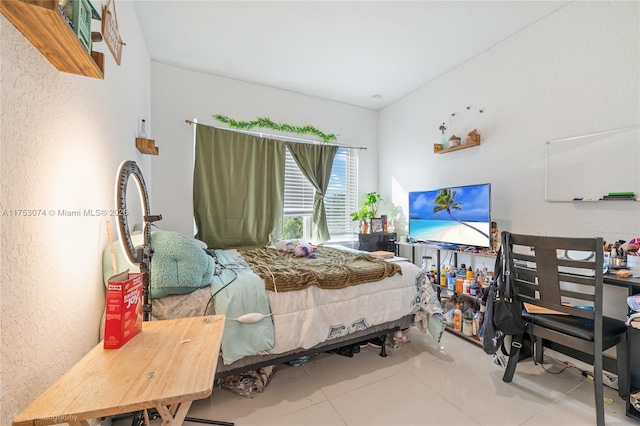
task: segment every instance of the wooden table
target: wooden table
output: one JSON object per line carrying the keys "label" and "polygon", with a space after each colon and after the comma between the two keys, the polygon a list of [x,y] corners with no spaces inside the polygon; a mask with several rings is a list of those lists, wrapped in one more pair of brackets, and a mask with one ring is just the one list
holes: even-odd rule
{"label": "wooden table", "polygon": [[104,349],[102,341],[13,420],[13,425],[45,425],[63,423],[74,425],[88,425],[87,419],[91,419],[153,408],[157,409],[163,420],[163,425],[181,425],[193,401],[211,396],[219,353],[224,320],[223,314],[210,316],[143,322],[143,331],[119,349]]}
{"label": "wooden table", "polygon": [[[628,327],[627,338],[629,361],[629,367],[631,390],[632,394],[640,391],[640,330],[632,327]],[[629,296],[636,294],[640,294],[640,277],[619,278],[614,273],[604,274],[603,280],[604,284],[627,287]],[[628,397],[626,403],[626,415],[636,420],[640,420],[640,412],[631,405]]]}

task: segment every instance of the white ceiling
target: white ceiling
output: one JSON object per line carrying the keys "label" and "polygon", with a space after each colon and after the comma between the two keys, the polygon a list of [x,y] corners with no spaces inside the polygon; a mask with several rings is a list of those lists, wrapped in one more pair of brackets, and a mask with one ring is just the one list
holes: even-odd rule
{"label": "white ceiling", "polygon": [[565,1],[219,1],[152,0],[133,2],[150,57],[154,60],[188,69],[227,77],[372,109],[380,110],[434,79],[569,3]]}

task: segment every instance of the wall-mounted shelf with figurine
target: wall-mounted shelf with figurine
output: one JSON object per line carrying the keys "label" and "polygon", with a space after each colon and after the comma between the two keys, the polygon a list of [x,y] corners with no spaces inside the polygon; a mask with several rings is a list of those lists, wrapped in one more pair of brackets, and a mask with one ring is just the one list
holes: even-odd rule
{"label": "wall-mounted shelf with figurine", "polygon": [[101,79],[104,79],[104,55],[100,52],[89,52],[62,16],[58,8],[58,0],[40,0],[36,1],[18,0],[4,1],[0,2],[0,12],[40,51],[59,71]]}
{"label": "wall-mounted shelf with figurine", "polygon": [[434,144],[434,153],[437,154],[442,154],[455,151],[469,148],[480,145],[480,142],[479,137],[477,141],[472,141],[468,143],[461,143],[461,144],[444,149],[438,149],[437,146],[441,146],[441,144]]}
{"label": "wall-mounted shelf with figurine", "polygon": [[136,147],[141,153],[151,155],[159,155],[159,147],[155,147],[155,140],[153,139],[140,138],[136,138]]}

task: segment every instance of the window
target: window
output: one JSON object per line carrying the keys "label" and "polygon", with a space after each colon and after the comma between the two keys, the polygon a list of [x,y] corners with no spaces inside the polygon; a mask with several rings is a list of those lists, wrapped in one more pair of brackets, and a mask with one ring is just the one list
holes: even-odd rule
{"label": "window", "polygon": [[[325,200],[325,206],[329,231],[332,242],[353,241],[355,225],[348,214],[357,209],[357,150],[339,148],[334,159],[331,177]],[[309,239],[313,201],[315,191],[313,187],[299,169],[292,156],[287,149],[285,168],[285,203],[284,210],[285,220],[283,238],[300,238]]]}

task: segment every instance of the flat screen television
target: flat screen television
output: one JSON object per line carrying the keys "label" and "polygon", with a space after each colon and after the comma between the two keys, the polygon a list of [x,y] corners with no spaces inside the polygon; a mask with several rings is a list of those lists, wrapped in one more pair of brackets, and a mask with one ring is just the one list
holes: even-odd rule
{"label": "flat screen television", "polygon": [[409,236],[415,241],[431,242],[479,247],[491,247],[491,218],[490,214],[491,196],[491,188],[490,183],[444,188],[426,191],[409,192]]}

